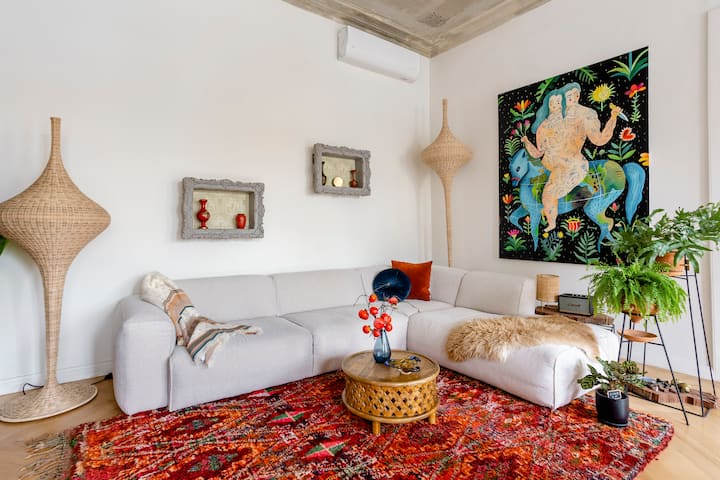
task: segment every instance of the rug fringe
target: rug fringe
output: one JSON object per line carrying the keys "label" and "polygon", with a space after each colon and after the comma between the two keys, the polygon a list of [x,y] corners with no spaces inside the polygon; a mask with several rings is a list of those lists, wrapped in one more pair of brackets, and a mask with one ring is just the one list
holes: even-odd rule
{"label": "rug fringe", "polygon": [[64,434],[56,434],[43,437],[29,441],[26,445],[28,463],[21,468],[19,474],[18,480],[59,480],[70,465],[72,448],[68,445]]}

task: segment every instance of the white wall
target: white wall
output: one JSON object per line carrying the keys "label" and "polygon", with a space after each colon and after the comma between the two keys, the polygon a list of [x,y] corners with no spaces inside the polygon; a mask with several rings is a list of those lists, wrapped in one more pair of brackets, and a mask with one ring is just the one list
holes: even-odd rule
{"label": "white wall", "polygon": [[[421,79],[412,85],[336,61],[336,33],[340,25],[276,0],[215,0],[211,2],[164,0],[115,2],[30,0],[4,3],[0,17],[0,160],[0,201],[23,191],[42,172],[49,153],[49,116],[62,116],[63,161],[79,188],[111,213],[111,226],[82,251],[69,271],[65,291],[59,362],[60,382],[107,373],[111,368],[113,328],[109,314],[118,300],[133,291],[146,271],[159,270],[174,278],[358,266],[388,262],[392,257],[419,261],[428,255],[429,172],[419,161],[419,152],[428,142],[428,60],[423,61]],[[37,267],[25,252],[11,244],[0,258],[0,394],[18,390],[24,381],[44,381],[44,317],[41,280]],[[180,183],[185,176],[265,183],[265,238],[254,240],[178,240]],[[371,197],[353,198],[313,194],[311,187],[311,147],[316,142],[371,150]]]}
{"label": "white wall", "polygon": [[[433,59],[431,63],[431,132],[438,131],[441,119],[440,98],[448,96],[450,104],[450,124],[455,134],[475,151],[474,159],[455,179],[453,223],[455,264],[460,267],[510,271],[522,274],[560,273],[562,292],[584,293],[586,282],[577,280],[588,271],[582,266],[498,259],[497,94],[647,45],[650,49],[650,195],[651,209],[662,208],[671,211],[678,207],[691,208],[708,201],[708,159],[706,65],[707,10],[720,4],[720,0],[697,0],[678,2],[661,2],[649,0],[610,0],[602,2],[587,0],[554,0],[488,33]],[[696,372],[688,318],[674,325],[663,326],[673,365],[680,371]],[[436,260],[445,258],[444,219],[441,184],[435,178],[432,183],[433,211],[433,253]],[[659,347],[649,347],[650,364],[667,366]],[[709,312],[708,261],[702,277],[705,309]]]}

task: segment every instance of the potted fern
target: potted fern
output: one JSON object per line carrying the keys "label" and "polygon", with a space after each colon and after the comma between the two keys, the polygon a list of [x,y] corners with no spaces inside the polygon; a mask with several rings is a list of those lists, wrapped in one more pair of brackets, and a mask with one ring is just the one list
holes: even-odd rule
{"label": "potted fern", "polygon": [[598,361],[602,367],[602,372],[589,364],[590,373],[577,380],[578,384],[584,389],[590,389],[599,386],[595,393],[597,415],[600,422],[613,426],[620,427],[627,427],[629,414],[629,401],[626,391],[629,384],[643,386],[642,379],[643,375],[636,362],[630,360],[621,362],[604,360],[598,357]]}
{"label": "potted fern", "polygon": [[657,321],[676,320],[685,312],[687,294],[680,284],[670,277],[664,274],[668,267],[664,264],[654,263],[647,265],[643,263],[636,262],[628,265],[621,263],[612,266],[600,265],[595,267],[598,271],[582,278],[590,278],[589,292],[593,300],[593,305],[596,311],[612,314],[629,313],[633,321],[638,321],[648,315],[656,315]]}

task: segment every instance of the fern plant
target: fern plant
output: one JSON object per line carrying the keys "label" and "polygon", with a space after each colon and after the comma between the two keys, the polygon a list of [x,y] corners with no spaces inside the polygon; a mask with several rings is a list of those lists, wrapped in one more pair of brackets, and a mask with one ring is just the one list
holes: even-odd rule
{"label": "fern plant", "polygon": [[592,297],[595,310],[612,314],[627,312],[637,313],[643,317],[657,310],[657,321],[677,320],[684,312],[687,299],[687,294],[677,281],[663,273],[669,269],[667,265],[656,263],[649,265],[636,262],[628,265],[620,264],[612,266],[606,265],[596,266],[598,272],[582,277],[590,279],[589,292]]}

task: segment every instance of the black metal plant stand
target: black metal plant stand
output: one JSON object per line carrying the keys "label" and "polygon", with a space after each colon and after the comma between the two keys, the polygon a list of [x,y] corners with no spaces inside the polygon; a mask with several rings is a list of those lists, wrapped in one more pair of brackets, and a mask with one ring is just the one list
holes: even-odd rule
{"label": "black metal plant stand", "polygon": [[[688,303],[688,311],[690,318],[698,386],[700,409],[700,414],[690,411],[686,411],[684,405],[664,342],[659,324],[655,315],[651,315],[655,322],[659,336],[661,342],[644,342],[643,353],[643,372],[645,367],[646,351],[646,344],[661,345],[664,351],[681,408],[659,402],[663,405],[678,410],[682,410],[687,424],[689,425],[687,413],[704,417],[709,413],[709,408],[705,408],[705,399],[700,372],[698,345],[698,337],[695,324],[695,310],[693,306],[693,299],[697,300],[697,310],[702,331],[705,350],[710,376],[714,402],[717,398],[717,394],[710,355],[707,333],[704,318],[697,274],[689,271],[689,263],[684,258],[684,273],[672,277],[684,282]],[[627,359],[631,359],[633,342],[624,337],[627,314],[624,314],[621,335],[620,347],[618,353],[618,362],[620,358],[623,344],[628,343]],[[647,333],[647,317],[644,321],[645,330]],[[694,290],[691,286],[691,277],[694,282]]]}
{"label": "black metal plant stand", "polygon": [[[686,424],[689,425],[687,413],[681,396],[680,391],[664,341],[658,320],[656,315],[647,315],[654,320],[659,336],[659,342],[647,341],[642,341],[643,347],[643,354],[642,371],[645,372],[646,356],[646,348],[648,344],[662,346],[672,378],[673,385],[675,389],[680,406],[678,410],[682,410]],[[623,344],[627,344],[627,354],[626,359],[630,360],[632,356],[633,345],[634,341],[625,337],[626,323],[629,317],[627,313],[624,313],[622,326],[620,336],[620,344],[618,352],[618,362],[620,360]],[[647,327],[648,317],[643,320],[644,326],[644,330],[647,334]],[[676,409],[678,408],[661,402],[656,402],[666,406]],[[652,335],[656,340],[658,336]]]}

